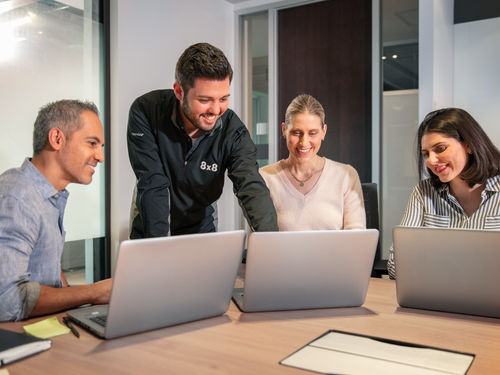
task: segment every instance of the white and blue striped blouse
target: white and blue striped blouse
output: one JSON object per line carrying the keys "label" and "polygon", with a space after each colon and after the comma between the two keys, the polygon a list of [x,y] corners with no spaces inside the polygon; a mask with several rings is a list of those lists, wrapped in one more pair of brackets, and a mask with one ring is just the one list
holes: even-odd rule
{"label": "white and blue striped blouse", "polygon": [[[487,179],[484,189],[481,194],[482,199],[479,208],[472,216],[468,217],[455,197],[450,193],[448,183],[437,189],[432,186],[429,179],[421,181],[414,189],[409,199],[406,210],[401,222],[400,226],[417,227],[432,227],[470,229],[500,230],[500,175]],[[396,278],[396,273],[394,259],[394,251],[392,247],[389,250],[388,270],[390,278]]]}

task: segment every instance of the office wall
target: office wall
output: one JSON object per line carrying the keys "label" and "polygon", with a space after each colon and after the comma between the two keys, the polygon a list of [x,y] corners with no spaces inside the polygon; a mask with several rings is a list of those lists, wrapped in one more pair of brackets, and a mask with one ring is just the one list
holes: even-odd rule
{"label": "office wall", "polygon": [[430,0],[420,0],[419,5],[419,120],[421,121],[428,112],[441,107],[452,106],[464,108],[471,113],[483,127],[497,147],[500,147],[500,129],[497,125],[500,114],[500,68],[500,17],[486,19],[463,23],[453,24],[453,0],[434,1]]}
{"label": "office wall", "polygon": [[477,21],[454,24],[454,82],[453,91],[454,105],[466,109],[478,121],[497,147],[500,147],[500,128],[498,124],[500,114],[500,17]]}
{"label": "office wall", "polygon": [[[234,24],[233,5],[223,0],[198,1],[194,0],[151,0],[145,1],[123,0],[111,0],[111,7],[111,173],[111,234],[113,269],[118,243],[128,237],[129,211],[135,178],[129,163],[126,142],[126,130],[129,106],[136,97],[146,92],[160,88],[171,88],[174,80],[175,63],[184,49],[191,44],[202,41],[210,42],[223,50],[234,67]],[[231,229],[235,226],[236,206],[230,184],[226,184],[226,188],[219,204],[219,230]],[[233,92],[231,99],[233,104],[237,93]]]}
{"label": "office wall", "polygon": [[453,0],[419,0],[419,120],[422,121],[426,114],[434,109],[451,106],[453,101]]}

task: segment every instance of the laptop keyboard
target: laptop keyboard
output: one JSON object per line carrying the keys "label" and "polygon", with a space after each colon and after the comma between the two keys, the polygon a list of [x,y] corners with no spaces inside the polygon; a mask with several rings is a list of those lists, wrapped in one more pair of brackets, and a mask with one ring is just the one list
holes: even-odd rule
{"label": "laptop keyboard", "polygon": [[107,315],[101,315],[103,316],[98,316],[90,317],[89,319],[94,322],[104,327],[106,326],[107,319]]}

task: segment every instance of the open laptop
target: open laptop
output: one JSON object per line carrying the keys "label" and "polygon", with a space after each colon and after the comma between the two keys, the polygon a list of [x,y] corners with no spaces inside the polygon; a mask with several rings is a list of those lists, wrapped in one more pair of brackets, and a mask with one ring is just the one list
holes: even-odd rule
{"label": "open laptop", "polygon": [[101,305],[67,311],[70,318],[100,337],[108,339],[148,330],[196,320],[223,314],[228,308],[239,265],[241,261],[245,235],[245,231],[229,231],[216,233],[185,235],[147,239],[124,241],[120,244],[109,305]]}
{"label": "open laptop", "polygon": [[371,273],[379,234],[375,229],[363,230],[313,231],[277,232],[256,232],[249,234],[244,289],[236,288],[233,292],[233,299],[240,309],[246,312],[359,306],[364,303]]}
{"label": "open laptop", "polygon": [[400,306],[494,317],[500,318],[500,231],[491,231],[427,228],[396,227],[393,231],[393,239],[395,254],[397,299]]}

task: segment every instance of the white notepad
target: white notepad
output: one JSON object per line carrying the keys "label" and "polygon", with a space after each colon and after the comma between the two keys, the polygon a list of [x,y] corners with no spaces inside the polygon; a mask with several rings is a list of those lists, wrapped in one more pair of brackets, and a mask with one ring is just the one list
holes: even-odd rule
{"label": "white notepad", "polygon": [[466,374],[474,358],[473,354],[455,352],[442,349],[427,347],[396,341],[389,340],[337,331],[329,331],[293,354],[281,361],[281,364],[321,373],[336,373],[356,375],[360,374],[385,375],[397,374],[414,375],[452,375]]}

